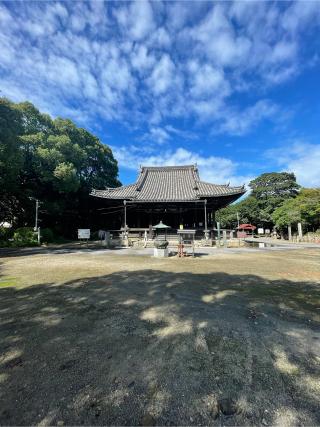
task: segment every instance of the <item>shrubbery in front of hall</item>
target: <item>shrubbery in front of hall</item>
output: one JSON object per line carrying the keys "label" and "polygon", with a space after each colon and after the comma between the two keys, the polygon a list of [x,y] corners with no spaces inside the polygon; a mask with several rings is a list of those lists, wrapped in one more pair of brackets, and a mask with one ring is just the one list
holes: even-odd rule
{"label": "shrubbery in front of hall", "polygon": [[[15,230],[11,228],[0,227],[0,247],[32,247],[38,245],[38,238],[37,234],[32,227],[22,227]],[[55,233],[55,231],[50,228],[44,228],[40,230],[41,244],[60,243],[65,243],[69,241],[63,237]]]}
{"label": "shrubbery in front of hall", "polygon": [[22,227],[15,230],[8,228],[0,227],[0,247],[24,247],[37,246],[38,244],[37,238],[37,234],[32,227]]}
{"label": "shrubbery in front of hall", "polygon": [[13,233],[11,228],[8,228],[0,226],[0,247],[6,247],[10,246],[10,240],[12,240],[12,237]]}
{"label": "shrubbery in front of hall", "polygon": [[55,240],[54,234],[52,230],[49,228],[43,228],[40,233],[41,239],[41,243],[53,243]]}
{"label": "shrubbery in front of hall", "polygon": [[36,246],[38,245],[37,234],[32,227],[23,227],[16,229],[13,235],[12,246],[18,247],[31,246]]}

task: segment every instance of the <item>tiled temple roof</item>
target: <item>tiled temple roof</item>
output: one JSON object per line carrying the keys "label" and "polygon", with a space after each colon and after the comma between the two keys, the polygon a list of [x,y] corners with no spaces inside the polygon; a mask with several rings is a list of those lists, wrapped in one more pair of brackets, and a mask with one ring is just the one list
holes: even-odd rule
{"label": "tiled temple roof", "polygon": [[246,192],[244,186],[234,187],[227,185],[217,185],[201,181],[199,176],[197,167],[194,165],[186,166],[143,167],[142,166],[138,179],[136,183],[115,188],[107,188],[104,190],[93,190],[91,194],[93,196],[109,199],[120,200],[132,200],[142,202],[160,202],[158,201],[168,202],[191,201],[208,198],[214,198],[222,196],[232,196],[236,199]]}

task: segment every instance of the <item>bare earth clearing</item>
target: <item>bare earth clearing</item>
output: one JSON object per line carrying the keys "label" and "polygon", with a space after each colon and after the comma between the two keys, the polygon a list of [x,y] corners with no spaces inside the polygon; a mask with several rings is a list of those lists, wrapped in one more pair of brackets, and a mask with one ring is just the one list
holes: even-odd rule
{"label": "bare earth clearing", "polygon": [[15,255],[0,259],[0,425],[100,425],[104,424],[129,425],[314,425],[320,423],[320,249],[284,250],[275,251],[250,251],[224,253],[193,259],[154,259],[149,256],[120,255],[120,251],[87,251],[75,253]]}

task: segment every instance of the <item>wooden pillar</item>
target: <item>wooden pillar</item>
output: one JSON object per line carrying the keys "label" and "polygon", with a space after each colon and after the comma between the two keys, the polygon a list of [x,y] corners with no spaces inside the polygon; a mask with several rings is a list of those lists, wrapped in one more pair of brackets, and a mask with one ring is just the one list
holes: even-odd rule
{"label": "wooden pillar", "polygon": [[141,218],[142,212],[138,212],[136,207],[136,211],[135,216],[136,214],[137,227],[140,228],[141,226]]}
{"label": "wooden pillar", "polygon": [[204,203],[204,209],[205,221],[204,226],[205,224],[205,237],[206,241],[208,238],[207,223],[207,201],[205,198]]}
{"label": "wooden pillar", "polygon": [[123,204],[124,202],[124,229],[126,233],[127,227],[127,215],[126,204],[126,200],[124,200]]}
{"label": "wooden pillar", "polygon": [[149,221],[148,219],[149,225],[149,239],[151,240],[153,235],[152,224],[153,219],[152,214],[152,206],[151,208],[151,212],[150,210],[148,217],[149,215]]}
{"label": "wooden pillar", "polygon": [[301,241],[303,236],[302,229],[302,225],[300,221],[298,224],[298,233],[299,241]]}
{"label": "wooden pillar", "polygon": [[291,241],[292,239],[292,230],[291,225],[292,224],[288,225],[288,240]]}
{"label": "wooden pillar", "polygon": [[195,229],[199,228],[198,227],[198,214],[197,203],[195,203],[195,210],[194,208],[195,212],[195,222],[194,220],[195,224]]}

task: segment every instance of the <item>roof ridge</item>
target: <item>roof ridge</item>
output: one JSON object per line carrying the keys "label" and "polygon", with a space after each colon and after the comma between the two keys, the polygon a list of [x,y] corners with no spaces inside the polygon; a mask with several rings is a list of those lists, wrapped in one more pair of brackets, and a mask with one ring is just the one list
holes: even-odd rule
{"label": "roof ridge", "polygon": [[141,172],[143,173],[144,170],[155,170],[178,169],[191,169],[195,170],[197,166],[193,165],[167,165],[165,166],[141,166]]}
{"label": "roof ridge", "polygon": [[142,166],[140,174],[137,181],[136,182],[136,191],[141,191],[142,188],[146,180],[148,174],[148,170],[143,170],[143,168]]}
{"label": "roof ridge", "polygon": [[197,182],[198,182],[197,178],[198,176],[196,167],[192,168],[194,169],[189,169],[189,172],[191,176],[191,180],[193,181],[193,189],[196,191],[198,191],[198,186]]}

